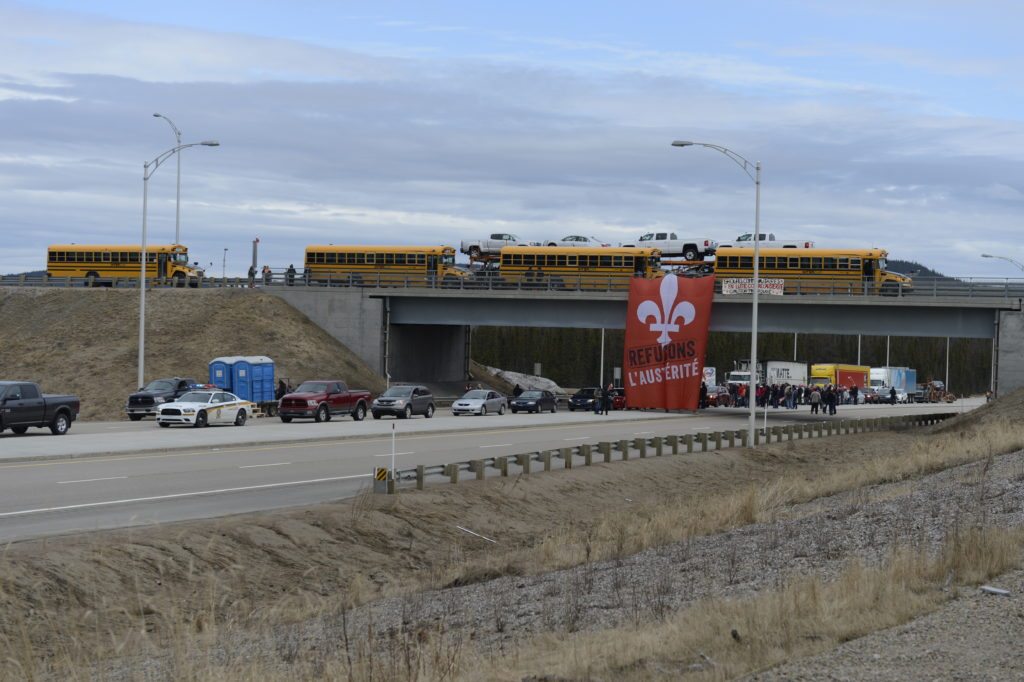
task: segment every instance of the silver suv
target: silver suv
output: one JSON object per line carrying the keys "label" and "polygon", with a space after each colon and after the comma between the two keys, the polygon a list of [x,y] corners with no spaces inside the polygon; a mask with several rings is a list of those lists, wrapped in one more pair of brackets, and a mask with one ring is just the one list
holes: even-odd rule
{"label": "silver suv", "polygon": [[430,419],[435,411],[434,399],[430,390],[424,386],[409,385],[407,386],[392,386],[374,400],[371,405],[371,412],[374,419],[379,419],[384,415],[390,415],[404,420],[418,413]]}

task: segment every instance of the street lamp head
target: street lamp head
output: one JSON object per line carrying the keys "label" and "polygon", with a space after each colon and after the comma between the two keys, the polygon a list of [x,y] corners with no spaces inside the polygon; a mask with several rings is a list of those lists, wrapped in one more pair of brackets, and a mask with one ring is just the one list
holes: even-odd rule
{"label": "street lamp head", "polygon": [[990,254],[983,254],[985,253],[981,254],[981,257],[986,258],[994,258],[996,257]]}
{"label": "street lamp head", "polygon": [[163,116],[159,113],[153,113],[152,116],[155,117],[161,117]]}
{"label": "street lamp head", "polygon": [[219,141],[215,140],[206,140],[199,143],[203,146],[207,146],[214,147],[220,146]]}
{"label": "street lamp head", "polygon": [[692,146],[695,144],[690,141],[681,141],[677,140],[672,142],[672,146],[679,147],[683,147]]}

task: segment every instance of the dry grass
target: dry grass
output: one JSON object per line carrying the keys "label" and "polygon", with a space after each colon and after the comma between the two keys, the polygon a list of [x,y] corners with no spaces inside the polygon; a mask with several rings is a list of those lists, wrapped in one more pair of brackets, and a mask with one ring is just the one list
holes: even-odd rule
{"label": "dry grass", "polygon": [[724,680],[832,648],[842,642],[907,621],[935,609],[955,594],[947,588],[950,575],[960,584],[974,584],[1020,566],[1024,542],[1023,530],[971,529],[950,536],[937,556],[904,551],[894,553],[882,567],[870,568],[852,561],[836,580],[827,582],[811,577],[795,578],[779,589],[741,600],[710,599],[655,623],[572,636],[544,636],[517,649],[513,655],[499,657],[462,671],[461,679],[521,680],[530,675],[572,679],[665,680],[689,676],[697,680]]}
{"label": "dry grass", "polygon": [[[790,473],[780,457],[779,473],[729,491],[713,490],[709,494],[685,497],[666,495],[631,506],[630,514],[610,514],[599,517],[585,533],[580,532],[579,524],[564,524],[547,533],[538,544],[489,553],[461,562],[426,586],[437,587],[449,584],[463,584],[500,575],[539,572],[571,567],[590,561],[627,556],[649,548],[755,523],[770,522],[789,506],[851,490],[910,479],[1024,448],[1024,425],[1009,421],[987,422],[984,429],[950,430],[911,439],[890,439],[905,451],[894,455],[859,458],[846,464],[838,463],[808,472]],[[750,456],[774,460],[797,445],[786,443]],[[823,442],[824,447],[845,447],[850,439]]]}

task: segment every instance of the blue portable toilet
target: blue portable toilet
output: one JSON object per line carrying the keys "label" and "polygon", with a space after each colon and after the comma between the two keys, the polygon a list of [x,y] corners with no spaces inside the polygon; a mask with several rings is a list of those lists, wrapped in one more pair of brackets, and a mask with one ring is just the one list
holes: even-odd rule
{"label": "blue portable toilet", "polygon": [[256,403],[272,402],[275,398],[274,365],[273,360],[265,356],[242,356],[233,358],[234,362],[231,368],[233,392],[241,398]]}
{"label": "blue portable toilet", "polygon": [[234,392],[233,375],[233,368],[236,362],[242,359],[241,356],[223,356],[215,359],[209,362],[209,383],[227,391]]}

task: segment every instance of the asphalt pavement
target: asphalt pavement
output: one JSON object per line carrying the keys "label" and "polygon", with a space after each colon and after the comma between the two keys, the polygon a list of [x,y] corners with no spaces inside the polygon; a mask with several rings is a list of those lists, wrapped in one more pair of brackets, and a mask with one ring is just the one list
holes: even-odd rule
{"label": "asphalt pavement", "polygon": [[[324,502],[350,496],[369,485],[372,468],[391,465],[393,425],[395,460],[399,469],[610,440],[744,428],[749,414],[743,409],[723,408],[682,415],[659,412],[620,412],[604,417],[588,413],[526,414],[479,417],[438,416],[427,419],[352,422],[349,418],[321,424],[256,420],[243,427],[159,428],[154,422],[78,423],[68,436],[58,437],[39,431],[39,436],[0,435],[0,542],[55,534],[211,517]],[[841,406],[837,419],[923,412],[969,410],[982,401],[968,400],[953,405]],[[798,410],[768,410],[768,425],[822,420],[805,407]]]}

